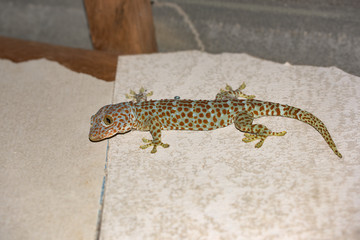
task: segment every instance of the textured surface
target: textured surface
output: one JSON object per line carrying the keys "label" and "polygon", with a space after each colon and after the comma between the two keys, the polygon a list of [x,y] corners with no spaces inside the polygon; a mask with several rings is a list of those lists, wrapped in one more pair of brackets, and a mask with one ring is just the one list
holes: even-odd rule
{"label": "textured surface", "polygon": [[45,60],[39,60],[17,64],[4,60],[0,60],[0,128],[0,239],[94,239],[96,232],[96,226],[106,149],[106,141],[95,145],[88,140],[89,117],[94,110],[110,101],[113,85],[86,75],[72,72],[56,63]]}
{"label": "textured surface", "polygon": [[240,85],[244,80],[247,84],[246,93],[255,95],[258,99],[283,103],[302,108],[317,115],[327,126],[343,155],[342,161],[333,154],[321,137],[312,127],[295,120],[277,117],[262,118],[255,122],[265,124],[275,131],[287,130],[288,134],[283,137],[268,139],[261,149],[255,149],[252,144],[246,144],[241,141],[243,135],[232,126],[214,131],[163,131],[163,141],[170,144],[170,149],[160,149],[155,155],[138,148],[142,137],[150,138],[148,132],[134,132],[116,136],[110,140],[108,175],[101,233],[101,239],[128,239],[136,237],[140,239],[234,239],[238,238],[253,239],[263,238],[274,239],[359,239],[360,223],[359,193],[360,170],[359,125],[360,79],[335,68],[298,67],[267,62],[244,55],[229,54],[213,55],[196,52],[181,52],[181,53],[120,57],[113,103],[126,101],[124,95],[131,89],[137,89],[141,86],[154,91],[153,99],[180,97],[194,99],[211,99],[217,91],[228,83],[233,86]]}

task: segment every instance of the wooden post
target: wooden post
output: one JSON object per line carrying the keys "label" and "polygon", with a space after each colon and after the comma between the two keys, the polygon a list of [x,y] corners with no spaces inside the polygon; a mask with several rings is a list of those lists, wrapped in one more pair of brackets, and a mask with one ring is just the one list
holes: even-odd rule
{"label": "wooden post", "polygon": [[150,0],[84,0],[87,13],[88,22],[90,29],[93,45],[96,50],[110,51],[119,54],[131,54],[150,53],[157,52],[157,48]]}

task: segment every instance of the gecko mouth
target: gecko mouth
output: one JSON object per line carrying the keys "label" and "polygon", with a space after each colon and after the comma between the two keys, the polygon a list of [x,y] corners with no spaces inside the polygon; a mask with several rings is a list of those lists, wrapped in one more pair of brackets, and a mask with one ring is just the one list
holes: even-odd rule
{"label": "gecko mouth", "polygon": [[93,142],[96,142],[102,140],[102,139],[98,137],[93,135],[90,133],[89,136],[89,140]]}
{"label": "gecko mouth", "polygon": [[89,136],[89,140],[93,142],[97,142],[100,141],[104,139],[105,138],[100,136],[102,135],[98,133],[97,132],[92,130],[93,129],[90,129]]}

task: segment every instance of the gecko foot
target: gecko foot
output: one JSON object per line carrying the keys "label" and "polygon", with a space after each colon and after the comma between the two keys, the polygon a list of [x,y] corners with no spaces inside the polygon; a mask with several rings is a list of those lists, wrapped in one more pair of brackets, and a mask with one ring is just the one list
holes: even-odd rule
{"label": "gecko foot", "polygon": [[219,92],[216,96],[216,100],[227,99],[236,99],[239,97],[245,98],[248,99],[252,99],[256,97],[253,95],[248,95],[241,92],[246,86],[244,82],[240,87],[234,90],[233,90],[231,86],[227,84],[225,88],[225,91],[224,89],[220,89],[220,94]]}
{"label": "gecko foot", "polygon": [[134,92],[136,91],[130,90],[130,93],[125,95],[127,99],[134,100],[136,103],[144,101],[147,101],[147,97],[153,95],[153,91],[147,92],[147,90],[145,88],[141,87],[139,91],[139,93]]}
{"label": "gecko foot", "polygon": [[153,146],[153,150],[152,148],[151,153],[156,153],[157,151],[157,146],[161,146],[165,148],[167,148],[171,145],[167,144],[165,144],[161,142],[156,143],[155,144],[153,140],[149,140],[145,138],[143,138],[142,141],[148,144],[142,145],[140,147],[141,149],[145,149],[151,146]]}
{"label": "gecko foot", "polygon": [[265,135],[260,135],[245,133],[244,135],[245,137],[241,140],[246,143],[247,143],[260,139],[260,140],[255,146],[255,148],[260,148],[263,144],[265,140],[268,137]]}
{"label": "gecko foot", "polygon": [[255,148],[260,148],[263,144],[265,140],[268,136],[284,136],[286,133],[286,131],[281,131],[283,132],[272,132],[268,135],[261,135],[246,133],[243,135],[245,136],[242,140],[243,142],[248,143],[256,140],[260,140],[255,146]]}

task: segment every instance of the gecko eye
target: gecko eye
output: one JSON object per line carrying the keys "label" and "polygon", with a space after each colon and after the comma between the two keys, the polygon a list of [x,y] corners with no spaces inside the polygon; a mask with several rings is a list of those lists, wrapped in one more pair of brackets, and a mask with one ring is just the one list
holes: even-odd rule
{"label": "gecko eye", "polygon": [[111,116],[107,115],[105,117],[104,115],[103,121],[102,121],[105,126],[109,126],[113,124],[114,122],[113,118]]}

